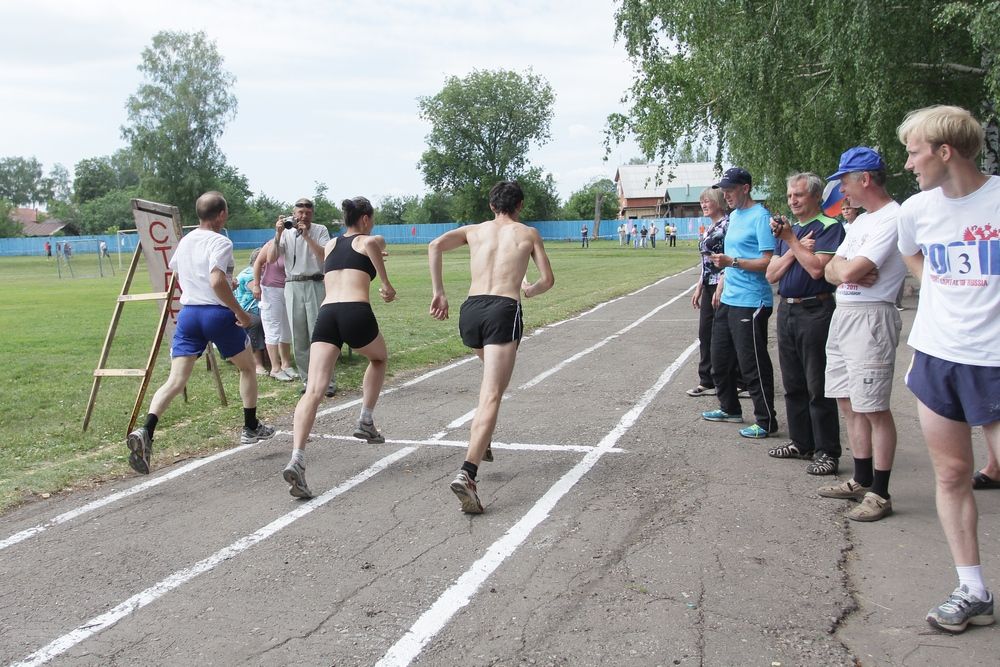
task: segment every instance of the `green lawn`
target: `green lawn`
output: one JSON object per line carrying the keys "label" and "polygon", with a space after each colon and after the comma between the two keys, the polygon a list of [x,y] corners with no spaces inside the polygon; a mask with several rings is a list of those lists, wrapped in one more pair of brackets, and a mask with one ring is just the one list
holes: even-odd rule
{"label": "green lawn", "polygon": [[[88,432],[82,433],[82,420],[98,358],[123,277],[58,279],[54,262],[41,258],[0,258],[0,330],[3,342],[0,363],[5,375],[0,392],[0,511],[33,496],[84,486],[94,481],[129,475],[123,433],[140,383],[136,378],[104,378]],[[530,301],[525,314],[526,330],[556,321],[695,264],[697,255],[693,242],[681,242],[677,249],[619,249],[616,242],[596,242],[585,251],[574,243],[554,242],[547,245],[557,282],[551,291]],[[466,354],[457,333],[457,312],[469,283],[468,252],[457,251],[445,257],[446,283],[454,317],[444,323],[429,318],[430,288],[425,246],[391,246],[387,266],[399,296],[395,303],[384,304],[374,295],[373,304],[390,351],[389,374],[416,370]],[[154,466],[233,445],[241,422],[237,372],[225,363],[222,372],[230,405],[223,409],[203,363],[188,384],[189,404],[177,398],[156,431]],[[144,366],[158,312],[152,303],[127,303],[107,367],[135,368]],[[298,383],[281,383],[262,378],[258,413],[265,419],[291,412],[298,398]],[[338,385],[346,393],[358,389],[366,360],[357,356],[338,363]],[[166,379],[170,341],[165,341],[143,408],[142,416],[154,389]],[[148,279],[142,266],[132,292],[150,291]],[[238,251],[237,265],[245,265],[250,251]],[[73,262],[79,268],[88,256],[78,256]]]}

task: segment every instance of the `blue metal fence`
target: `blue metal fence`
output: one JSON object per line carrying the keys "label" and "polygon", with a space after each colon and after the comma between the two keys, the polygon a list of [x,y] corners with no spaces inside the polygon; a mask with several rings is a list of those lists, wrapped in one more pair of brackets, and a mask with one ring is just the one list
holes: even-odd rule
{"label": "blue metal fence", "polygon": [[[44,245],[47,239],[52,245],[54,253],[56,242],[71,242],[75,253],[97,253],[97,244],[87,244],[78,248],[78,240],[106,241],[110,252],[133,252],[136,246],[137,238],[135,234],[117,235],[67,236],[54,237],[0,238],[0,256],[41,256],[45,254]],[[383,235],[389,244],[425,244],[442,234],[459,226],[458,223],[433,223],[417,225],[375,225],[373,233]],[[600,238],[617,238],[618,224],[636,222],[640,227],[655,222],[660,231],[657,238],[663,239],[662,231],[667,221],[677,225],[679,239],[696,239],[700,225],[709,223],[707,218],[661,218],[629,221],[615,220],[602,220],[600,228]],[[592,229],[593,220],[576,220],[572,221],[539,221],[527,223],[538,230],[544,240],[579,240],[583,224]],[[273,228],[226,231],[237,249],[247,249],[261,246],[274,236]]]}

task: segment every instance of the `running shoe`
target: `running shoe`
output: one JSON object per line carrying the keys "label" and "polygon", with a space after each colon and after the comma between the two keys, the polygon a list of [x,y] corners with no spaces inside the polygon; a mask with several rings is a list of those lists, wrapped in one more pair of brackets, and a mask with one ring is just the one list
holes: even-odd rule
{"label": "running shoe", "polygon": [[370,444],[381,444],[385,442],[384,436],[378,431],[373,423],[366,423],[359,420],[357,427],[353,433],[353,437],[365,440]]}
{"label": "running shoe", "polygon": [[963,585],[953,591],[949,599],[929,612],[926,619],[931,626],[952,633],[962,633],[969,624],[985,626],[995,623],[993,595],[989,595],[989,600],[982,600],[970,593],[967,585]]}
{"label": "running shoe", "polygon": [[727,422],[742,423],[743,421],[742,415],[730,414],[719,409],[717,410],[703,412],[701,415],[704,420],[716,422]]}
{"label": "running shoe", "polygon": [[717,393],[715,387],[706,387],[702,385],[698,385],[697,387],[687,390],[686,393],[687,395],[692,397],[709,396],[713,396]]}
{"label": "running shoe", "polygon": [[337,384],[331,381],[328,386],[325,392],[325,396],[329,398],[335,396],[337,389]]}
{"label": "running shoe", "polygon": [[492,454],[491,444],[488,444],[483,456],[482,461],[487,462],[494,462],[493,452]]}
{"label": "running shoe", "polygon": [[766,438],[770,435],[767,430],[755,423],[749,426],[739,430],[739,434],[744,438],[757,439],[761,439]]}
{"label": "running shoe", "polygon": [[296,462],[292,462],[287,465],[283,471],[283,478],[290,485],[289,492],[293,497],[305,499],[312,498],[313,495],[306,482],[305,475],[304,466]]}
{"label": "running shoe", "polygon": [[241,433],[241,444],[253,444],[262,440],[267,440],[274,436],[275,432],[274,428],[267,426],[262,422],[258,420],[258,425],[256,429],[252,429],[244,426]]}
{"label": "running shoe", "polygon": [[129,459],[129,464],[132,469],[141,474],[148,474],[151,457],[151,447],[152,439],[145,427],[141,427],[128,434],[127,439],[127,446],[130,452]]}
{"label": "running shoe", "polygon": [[288,382],[293,380],[294,378],[288,374],[285,370],[280,370],[277,372],[272,372],[269,376],[273,379],[280,382]]}
{"label": "running shoe", "polygon": [[461,502],[461,508],[464,513],[477,514],[483,513],[484,509],[477,494],[477,486],[475,481],[469,477],[468,473],[464,470],[460,470],[457,474],[456,477],[450,484],[451,489]]}

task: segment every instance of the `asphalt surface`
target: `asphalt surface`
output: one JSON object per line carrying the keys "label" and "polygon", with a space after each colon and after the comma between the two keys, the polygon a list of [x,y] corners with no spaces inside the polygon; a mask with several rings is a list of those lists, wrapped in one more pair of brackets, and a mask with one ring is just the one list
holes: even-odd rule
{"label": "asphalt surface", "polygon": [[[819,498],[814,490],[829,479],[805,475],[805,462],[771,460],[765,453],[787,433],[759,442],[739,438],[736,425],[704,422],[699,412],[718,407],[713,397],[693,399],[683,393],[696,383],[696,313],[689,305],[690,270],[533,334],[523,341],[494,440],[495,462],[482,464],[478,483],[486,514],[464,516],[448,485],[461,463],[481,372],[478,360],[467,359],[390,381],[375,414],[388,442],[375,446],[349,438],[359,409],[354,395],[326,401],[307,452],[307,478],[317,498],[308,502],[292,500],[280,475],[291,448],[290,418],[276,424],[284,431],[269,441],[154,470],[151,474],[29,504],[0,517],[0,663],[72,665],[736,665],[996,665],[1000,633],[995,625],[952,636],[929,629],[923,615],[955,587],[954,574],[933,506],[933,477],[910,395],[901,381],[911,350],[900,346],[893,404],[900,442],[891,485],[895,515],[875,524],[855,524],[842,517],[850,503]],[[984,568],[997,589],[999,491],[977,492]],[[842,460],[842,479],[850,475],[849,451]],[[913,310],[904,312],[904,341]]]}

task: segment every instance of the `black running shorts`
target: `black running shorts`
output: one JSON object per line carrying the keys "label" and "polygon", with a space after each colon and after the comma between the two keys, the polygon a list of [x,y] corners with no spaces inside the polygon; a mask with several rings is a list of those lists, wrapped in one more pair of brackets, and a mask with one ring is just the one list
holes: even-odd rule
{"label": "black running shorts", "polygon": [[487,345],[520,341],[523,331],[523,322],[520,302],[510,297],[491,295],[476,295],[468,298],[462,305],[460,311],[459,327],[462,340],[466,346],[475,349],[480,349]]}
{"label": "black running shorts", "polygon": [[379,333],[379,327],[370,304],[366,302],[341,302],[325,304],[321,306],[315,325],[311,342],[329,343],[339,348],[346,342],[352,349],[360,349],[375,340]]}

